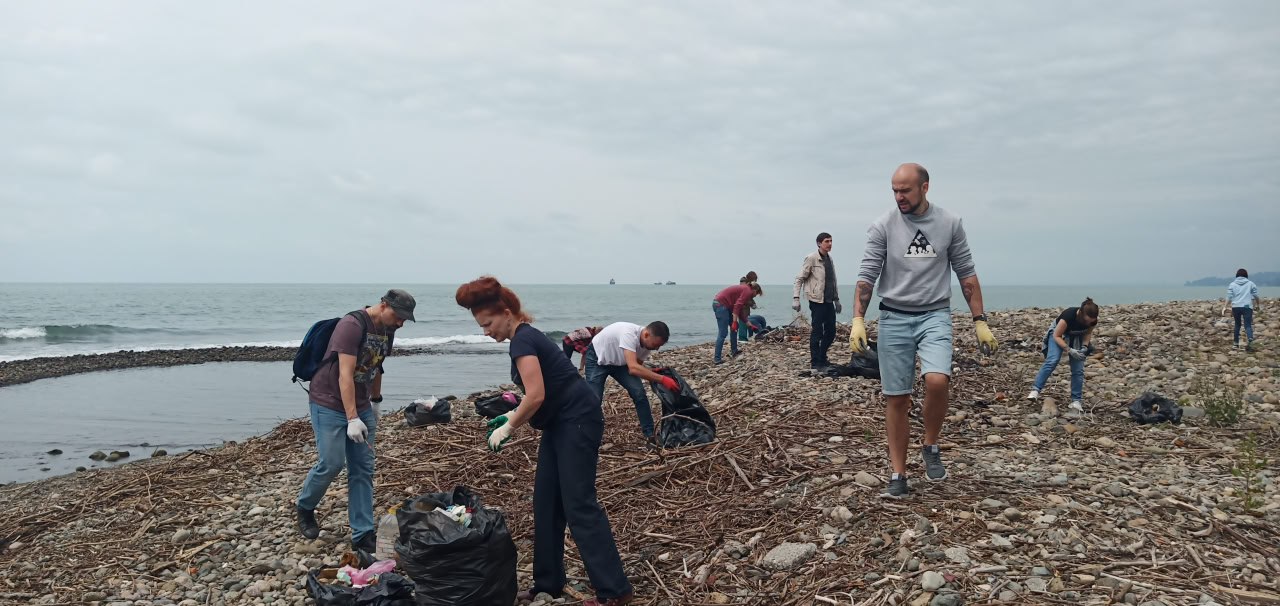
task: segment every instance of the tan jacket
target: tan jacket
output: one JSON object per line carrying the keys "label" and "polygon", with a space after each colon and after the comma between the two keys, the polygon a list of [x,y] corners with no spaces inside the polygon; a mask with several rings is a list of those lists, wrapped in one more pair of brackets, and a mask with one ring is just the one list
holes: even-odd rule
{"label": "tan jacket", "polygon": [[[805,257],[800,271],[795,281],[793,291],[793,299],[800,298],[802,290],[806,300],[816,303],[824,303],[824,296],[827,277],[825,265],[822,260],[820,252],[816,251]],[[834,283],[836,278],[833,274],[830,278]],[[832,267],[834,273],[834,259],[831,259]],[[837,291],[835,301],[839,300]]]}

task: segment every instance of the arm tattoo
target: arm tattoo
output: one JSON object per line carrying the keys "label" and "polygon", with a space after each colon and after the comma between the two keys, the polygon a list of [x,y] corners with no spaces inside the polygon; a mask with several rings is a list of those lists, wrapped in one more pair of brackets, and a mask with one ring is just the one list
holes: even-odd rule
{"label": "arm tattoo", "polygon": [[858,301],[858,305],[855,311],[855,316],[863,316],[868,309],[872,296],[872,289],[871,285],[864,281],[858,281],[856,288],[856,292]]}
{"label": "arm tattoo", "polygon": [[961,284],[962,288],[963,294],[967,302],[971,303],[973,298],[974,290],[974,286],[972,282],[966,282]]}

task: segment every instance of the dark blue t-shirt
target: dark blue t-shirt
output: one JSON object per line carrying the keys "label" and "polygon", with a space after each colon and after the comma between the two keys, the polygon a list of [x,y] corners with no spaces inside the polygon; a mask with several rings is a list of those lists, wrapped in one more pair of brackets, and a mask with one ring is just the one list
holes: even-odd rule
{"label": "dark blue t-shirt", "polygon": [[533,428],[542,429],[554,420],[578,418],[584,416],[602,418],[601,404],[585,381],[557,345],[551,342],[544,333],[528,324],[521,324],[510,341],[511,375],[514,383],[524,389],[524,384],[516,364],[518,357],[534,356],[538,359],[544,383],[545,401],[529,422]]}

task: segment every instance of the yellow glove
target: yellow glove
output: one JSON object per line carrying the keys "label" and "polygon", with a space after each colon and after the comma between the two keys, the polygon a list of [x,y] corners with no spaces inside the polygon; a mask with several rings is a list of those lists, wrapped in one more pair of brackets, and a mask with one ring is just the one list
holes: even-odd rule
{"label": "yellow glove", "polygon": [[979,320],[974,323],[977,338],[979,342],[979,351],[986,355],[992,355],[997,351],[998,347],[997,341],[985,320]]}
{"label": "yellow glove", "polygon": [[860,317],[856,317],[852,320],[850,339],[850,348],[852,352],[860,354],[866,351],[868,340],[864,318]]}

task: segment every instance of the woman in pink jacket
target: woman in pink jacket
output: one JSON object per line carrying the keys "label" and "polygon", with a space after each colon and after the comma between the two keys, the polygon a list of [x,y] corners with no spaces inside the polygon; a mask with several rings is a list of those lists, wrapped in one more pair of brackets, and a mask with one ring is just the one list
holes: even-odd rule
{"label": "woman in pink jacket", "polygon": [[763,296],[762,289],[757,283],[752,282],[728,287],[718,293],[714,299],[712,308],[716,318],[718,330],[715,348],[714,361],[717,365],[722,363],[722,352],[726,336],[731,336],[731,357],[738,356],[738,330],[739,322],[749,326],[748,315],[756,296]]}

